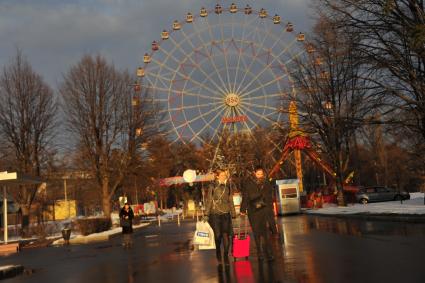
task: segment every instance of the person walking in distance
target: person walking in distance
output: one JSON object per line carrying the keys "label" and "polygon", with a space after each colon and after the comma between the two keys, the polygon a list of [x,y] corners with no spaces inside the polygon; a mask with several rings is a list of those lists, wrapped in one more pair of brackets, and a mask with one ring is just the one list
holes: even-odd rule
{"label": "person walking in distance", "polygon": [[274,258],[271,242],[271,232],[273,233],[277,232],[276,226],[273,213],[273,186],[270,181],[266,178],[263,168],[257,167],[254,172],[254,176],[244,181],[242,185],[242,191],[241,216],[247,213],[252,228],[257,248],[258,256],[258,260],[263,260],[265,253],[268,260],[273,262]]}
{"label": "person walking in distance", "polygon": [[132,221],[134,217],[134,215],[133,211],[128,203],[125,203],[124,207],[122,207],[119,214],[120,220],[120,224],[122,228],[123,240],[123,247],[128,248],[132,246],[132,242],[131,235],[133,232]]}
{"label": "person walking in distance", "polygon": [[[206,200],[206,208],[204,221],[208,221],[214,232],[216,247],[216,258],[220,264],[224,256],[224,262],[227,266],[229,263],[229,257],[228,259],[230,242],[232,231],[232,220],[236,215],[233,199],[232,189],[231,189],[227,171],[219,169],[216,173],[217,178],[215,182],[209,185]],[[220,247],[223,241],[223,249]],[[223,256],[221,255],[223,250]]]}

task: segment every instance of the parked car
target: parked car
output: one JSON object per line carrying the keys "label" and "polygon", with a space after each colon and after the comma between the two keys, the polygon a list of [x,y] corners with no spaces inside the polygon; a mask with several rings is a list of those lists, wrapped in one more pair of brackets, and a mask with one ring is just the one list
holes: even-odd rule
{"label": "parked car", "polygon": [[410,194],[405,191],[399,191],[395,189],[391,188],[384,187],[378,186],[373,187],[366,187],[359,190],[356,194],[356,200],[361,203],[365,204],[371,202],[393,201],[398,200],[403,200],[410,199]]}

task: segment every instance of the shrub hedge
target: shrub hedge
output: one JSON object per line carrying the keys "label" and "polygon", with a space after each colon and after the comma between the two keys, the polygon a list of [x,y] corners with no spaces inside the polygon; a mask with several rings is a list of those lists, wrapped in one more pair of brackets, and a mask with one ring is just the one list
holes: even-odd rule
{"label": "shrub hedge", "polygon": [[93,233],[97,233],[109,230],[112,226],[111,219],[106,217],[101,217],[103,218],[97,218],[77,219],[75,222],[76,229],[83,235],[88,235]]}

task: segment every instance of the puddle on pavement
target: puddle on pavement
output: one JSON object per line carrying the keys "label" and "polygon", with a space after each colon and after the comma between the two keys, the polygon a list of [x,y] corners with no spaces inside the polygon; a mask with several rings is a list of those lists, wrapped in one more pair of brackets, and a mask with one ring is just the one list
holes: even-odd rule
{"label": "puddle on pavement", "polygon": [[[355,219],[348,219],[320,217],[314,217],[304,217],[304,225],[300,229],[305,232],[309,230],[316,230],[334,233],[342,235],[359,236],[381,235],[392,236],[401,236],[412,235],[425,236],[425,224],[421,223],[385,222],[387,221],[367,221]],[[286,226],[284,220],[282,226]]]}
{"label": "puddle on pavement", "polygon": [[[109,245],[103,245],[94,247],[94,249],[103,249],[112,248],[114,245],[111,244],[107,244]],[[117,246],[119,245],[115,245],[116,246]]]}
{"label": "puddle on pavement", "polygon": [[178,246],[174,249],[174,253],[175,252],[179,254],[186,254],[194,250],[194,248],[191,242],[191,240],[188,240],[183,243],[181,242],[174,242],[173,244]]}
{"label": "puddle on pavement", "polygon": [[155,238],[159,236],[160,235],[146,235],[145,238],[150,239],[151,238]]}

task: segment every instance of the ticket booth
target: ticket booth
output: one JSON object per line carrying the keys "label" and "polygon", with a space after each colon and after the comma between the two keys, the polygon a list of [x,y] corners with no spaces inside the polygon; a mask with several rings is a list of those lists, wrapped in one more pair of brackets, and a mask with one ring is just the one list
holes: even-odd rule
{"label": "ticket booth", "polygon": [[296,214],[301,212],[300,198],[299,185],[299,179],[286,179],[284,180],[277,180],[276,182],[277,192],[276,197],[277,195],[277,205],[278,209],[277,210],[279,215]]}

